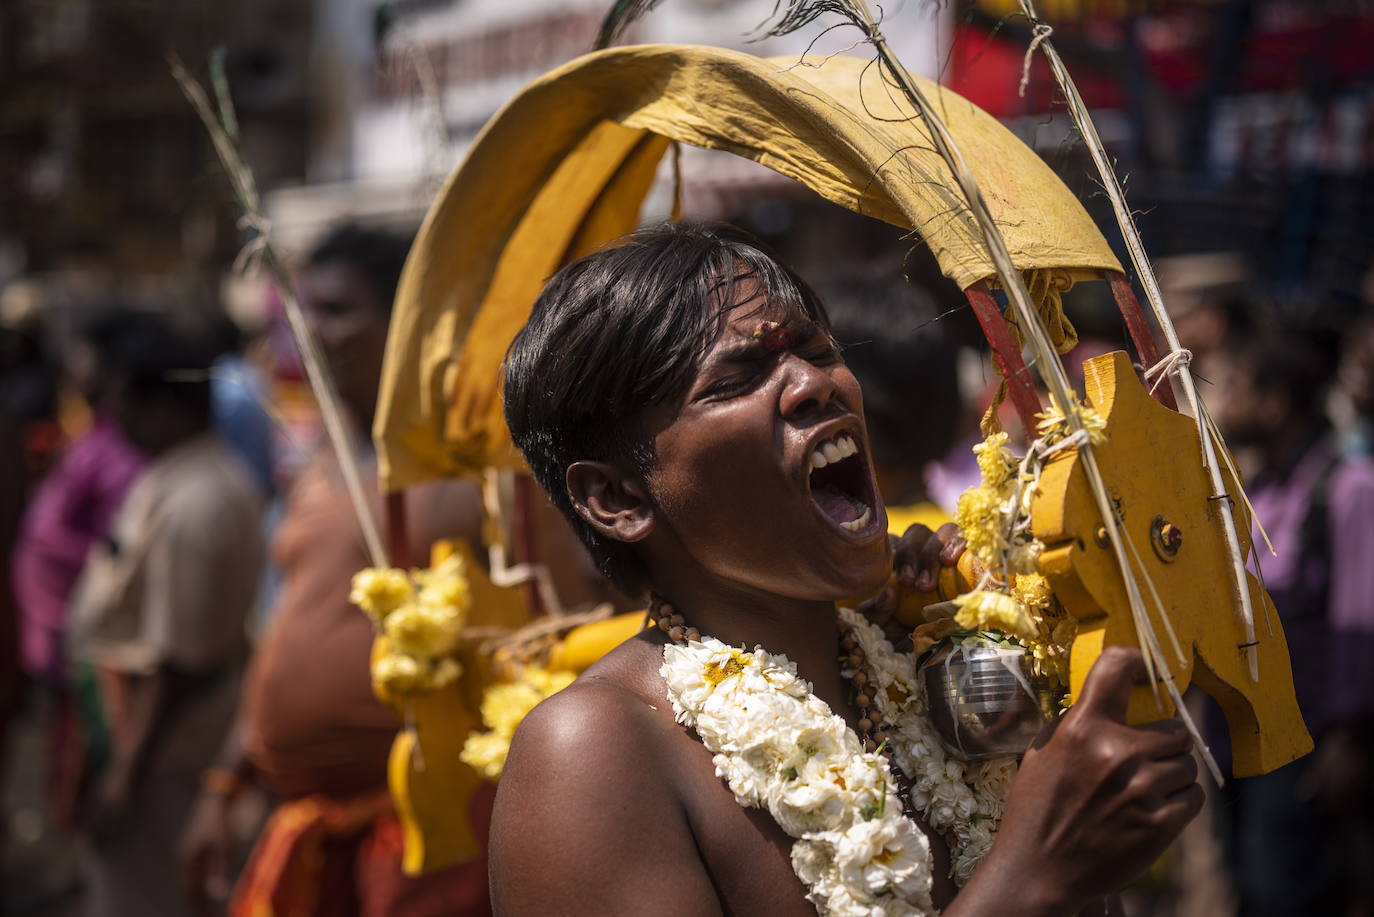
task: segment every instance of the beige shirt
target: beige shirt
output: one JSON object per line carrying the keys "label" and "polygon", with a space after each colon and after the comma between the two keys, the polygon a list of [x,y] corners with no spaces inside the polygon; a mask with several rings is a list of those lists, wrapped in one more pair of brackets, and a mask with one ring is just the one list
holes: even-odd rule
{"label": "beige shirt", "polygon": [[136,483],[115,518],[108,543],[96,544],[78,585],[72,609],[74,655],[101,666],[127,672],[150,672],[164,664],[190,671],[204,671],[241,658],[246,649],[245,620],[254,602],[264,553],[259,492],[245,468],[215,434],[207,433],[171,450],[151,463]]}

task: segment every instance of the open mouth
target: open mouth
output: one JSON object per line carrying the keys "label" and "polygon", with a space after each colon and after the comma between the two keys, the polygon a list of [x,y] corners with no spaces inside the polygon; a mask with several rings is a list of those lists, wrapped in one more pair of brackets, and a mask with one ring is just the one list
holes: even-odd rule
{"label": "open mouth", "polygon": [[866,464],[857,444],[849,434],[842,434],[816,445],[809,458],[810,471],[809,478],[812,499],[826,516],[842,528],[851,532],[860,532],[872,521],[874,512],[869,503],[871,497]]}

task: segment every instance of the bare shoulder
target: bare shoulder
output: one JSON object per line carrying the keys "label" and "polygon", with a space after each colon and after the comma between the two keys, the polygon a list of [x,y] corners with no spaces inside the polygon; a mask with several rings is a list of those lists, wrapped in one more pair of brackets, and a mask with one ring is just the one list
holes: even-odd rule
{"label": "bare shoulder", "polygon": [[530,765],[538,765],[541,777],[548,777],[548,758],[574,754],[583,758],[605,759],[607,767],[617,767],[625,750],[634,749],[639,760],[654,752],[656,744],[670,738],[670,731],[660,715],[659,707],[631,687],[616,680],[600,678],[589,672],[562,691],[538,705],[521,724],[516,733],[503,779]]}
{"label": "bare shoulder", "polygon": [[660,672],[662,647],[651,638],[636,637],[624,642],[590,667],[572,685],[537,706],[518,728],[512,748],[512,759],[527,754],[533,756],[550,747],[609,757],[623,746],[637,747],[640,759],[660,742],[681,735],[668,711],[669,705]]}
{"label": "bare shoulder", "polygon": [[719,909],[673,777],[674,746],[683,738],[665,705],[641,689],[650,657],[647,648],[630,648],[619,658],[608,658],[568,688],[536,707],[517,730],[498,789],[491,834],[492,895],[498,914],[642,913],[646,901],[673,902],[663,913],[711,914]]}

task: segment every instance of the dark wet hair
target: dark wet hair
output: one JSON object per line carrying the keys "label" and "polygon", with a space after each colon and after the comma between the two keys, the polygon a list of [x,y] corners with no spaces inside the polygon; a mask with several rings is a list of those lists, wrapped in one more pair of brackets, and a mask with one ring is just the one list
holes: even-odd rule
{"label": "dark wet hair", "polygon": [[313,267],[339,263],[351,265],[366,278],[380,305],[390,312],[403,267],[410,248],[411,240],[407,235],[345,223],[329,231],[315,246],[306,258],[306,265]]}
{"label": "dark wet hair", "polygon": [[828,305],[834,337],[843,345],[845,362],[861,384],[867,426],[875,462],[881,467],[919,469],[943,455],[953,446],[962,409],[957,374],[959,344],[948,323],[938,320],[943,312],[932,293],[911,283],[896,272],[854,265],[833,271],[816,285]]}
{"label": "dark wet hair", "polygon": [[728,224],[665,224],[637,231],[563,268],[550,280],[535,303],[529,320],[510,346],[504,365],[504,409],[511,435],[540,484],[571,523],[604,574],[629,595],[641,595],[648,587],[647,572],[632,546],[601,536],[574,511],[565,484],[566,469],[576,461],[628,462],[646,478],[657,460],[642,420],[647,408],[683,399],[704,358],[721,333],[731,311],[762,290],[771,317],[829,332],[829,320],[819,298],[794,271],[779,262],[758,239]]}

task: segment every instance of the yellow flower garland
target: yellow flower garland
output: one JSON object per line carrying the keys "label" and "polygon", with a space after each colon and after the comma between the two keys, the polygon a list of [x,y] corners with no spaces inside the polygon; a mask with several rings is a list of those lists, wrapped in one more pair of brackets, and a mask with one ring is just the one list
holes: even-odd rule
{"label": "yellow flower garland", "polygon": [[[1047,579],[1037,572],[1037,562],[1043,547],[1028,531],[1029,510],[1038,477],[1032,470],[1054,446],[1072,435],[1071,422],[1061,406],[1051,398],[1051,407],[1038,416],[1038,439],[1031,445],[1031,460],[1020,460],[1009,450],[1007,433],[996,431],[975,447],[982,482],[960,496],[954,517],[969,550],[986,572],[978,588],[956,598],[955,622],[967,631],[993,631],[1022,643],[1032,657],[1034,672],[1047,676],[1063,688],[1068,686],[1068,652],[1076,633],[1076,622],[1055,600]],[[1091,407],[1075,402],[1068,407],[1086,431],[1089,442],[1100,443],[1105,437],[1105,420]]]}
{"label": "yellow flower garland", "polygon": [[502,773],[514,731],[524,718],[538,703],[568,686],[577,677],[574,672],[563,670],[550,671],[536,667],[524,667],[513,682],[495,685],[485,692],[481,706],[482,718],[489,731],[472,733],[466,740],[460,759],[492,780],[498,779]]}
{"label": "yellow flower garland", "polygon": [[350,600],[368,614],[389,642],[388,651],[373,665],[373,677],[387,692],[398,695],[436,690],[456,682],[463,669],[454,657],[471,602],[471,598],[462,558],[455,553],[429,570],[410,570],[370,568],[361,571],[352,578]]}

